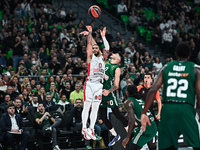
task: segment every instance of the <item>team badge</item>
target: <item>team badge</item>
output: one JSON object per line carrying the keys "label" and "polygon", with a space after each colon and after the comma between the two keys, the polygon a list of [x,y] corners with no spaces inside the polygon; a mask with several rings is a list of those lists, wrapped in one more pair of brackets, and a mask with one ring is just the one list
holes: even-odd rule
{"label": "team badge", "polygon": [[97,95],[96,94],[95,99],[97,99]]}
{"label": "team badge", "polygon": [[108,80],[110,78],[108,77],[110,76],[106,75],[104,76],[105,80]]}

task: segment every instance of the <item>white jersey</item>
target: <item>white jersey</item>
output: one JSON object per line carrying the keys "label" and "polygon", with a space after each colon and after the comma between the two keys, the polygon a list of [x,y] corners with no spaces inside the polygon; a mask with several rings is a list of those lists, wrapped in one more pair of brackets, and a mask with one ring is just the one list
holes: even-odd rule
{"label": "white jersey", "polygon": [[102,55],[98,57],[97,57],[93,54],[91,61],[88,65],[88,75],[87,79],[90,81],[98,81],[103,82],[104,77],[105,73],[105,66],[104,59]]}

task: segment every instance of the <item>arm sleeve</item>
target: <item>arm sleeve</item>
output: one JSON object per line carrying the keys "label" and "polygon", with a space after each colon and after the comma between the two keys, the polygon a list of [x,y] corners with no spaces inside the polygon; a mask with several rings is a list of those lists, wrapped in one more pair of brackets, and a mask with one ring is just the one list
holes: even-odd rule
{"label": "arm sleeve", "polygon": [[107,37],[102,37],[105,48],[105,50],[110,50],[110,47],[108,42],[106,38]]}

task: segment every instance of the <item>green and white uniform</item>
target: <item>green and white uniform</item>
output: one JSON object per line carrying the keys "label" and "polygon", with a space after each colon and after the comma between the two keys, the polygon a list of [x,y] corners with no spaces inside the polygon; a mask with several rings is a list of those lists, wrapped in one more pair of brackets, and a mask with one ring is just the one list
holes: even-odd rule
{"label": "green and white uniform", "polygon": [[142,131],[141,122],[140,117],[141,119],[141,113],[144,107],[144,101],[141,99],[136,99],[133,97],[128,97],[128,99],[130,99],[134,104],[134,108],[135,120],[137,124],[137,126],[133,131],[134,137],[132,139],[132,143],[137,145],[141,147],[142,147],[146,144],[152,139],[154,138],[152,137],[155,137],[157,131],[157,127],[153,116],[149,110],[147,112],[147,116],[149,117],[151,124],[151,126],[150,127],[147,123],[146,131],[144,132]]}
{"label": "green and white uniform", "polygon": [[168,63],[163,73],[163,79],[164,83],[163,90],[163,97],[162,102],[164,105],[161,111],[161,120],[159,126],[159,132],[158,143],[159,149],[169,148],[169,147],[173,146],[178,149],[178,138],[182,133],[190,146],[195,147],[200,147],[200,129],[199,131],[200,126],[198,120],[198,116],[194,107],[195,105],[195,79],[194,68],[195,64],[192,62],[182,62],[174,61]]}
{"label": "green and white uniform", "polygon": [[[103,85],[103,89],[109,90],[113,85],[114,78],[115,76],[115,72],[116,68],[120,67],[119,66],[115,64],[111,64],[109,60],[105,62],[105,76]],[[108,96],[103,96],[102,94],[102,101],[100,105],[100,107],[107,107],[107,106],[111,108],[115,108],[113,107],[118,106],[118,103],[115,95],[112,91]]]}

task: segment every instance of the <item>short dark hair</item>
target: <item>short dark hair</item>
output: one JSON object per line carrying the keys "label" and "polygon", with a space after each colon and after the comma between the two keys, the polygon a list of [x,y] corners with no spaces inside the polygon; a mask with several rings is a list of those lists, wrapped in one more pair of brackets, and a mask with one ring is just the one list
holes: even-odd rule
{"label": "short dark hair", "polygon": [[145,73],[144,76],[145,78],[145,75],[150,75],[151,79],[153,79],[152,74],[150,73]]}
{"label": "short dark hair", "polygon": [[187,44],[188,43],[183,42],[179,43],[176,47],[176,53],[177,57],[184,58],[185,58],[189,57],[191,53],[191,49],[189,45]]}
{"label": "short dark hair", "polygon": [[7,107],[7,109],[11,107],[15,107],[15,105],[13,104],[9,104]]}
{"label": "short dark hair", "polygon": [[75,101],[80,100],[82,103],[82,99],[78,98],[74,101],[77,102]]}
{"label": "short dark hair", "polygon": [[14,101],[19,100],[21,100],[22,103],[22,99],[20,97],[16,97],[14,100]]}
{"label": "short dark hair", "polygon": [[126,91],[127,89],[127,91],[129,94],[129,96],[134,97],[137,99],[138,99],[142,98],[140,97],[140,93],[137,91],[137,87],[136,86],[132,84],[133,85],[128,85]]}

